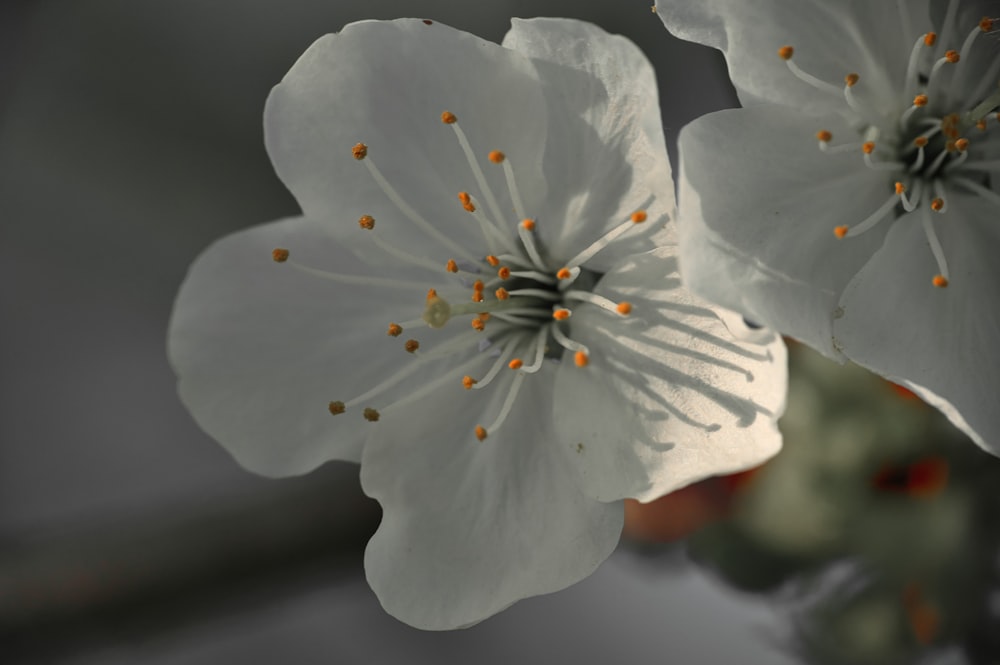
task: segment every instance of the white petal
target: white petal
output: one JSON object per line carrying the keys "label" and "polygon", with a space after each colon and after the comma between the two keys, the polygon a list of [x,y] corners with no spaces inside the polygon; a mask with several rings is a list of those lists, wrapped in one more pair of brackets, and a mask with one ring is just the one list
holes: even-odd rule
{"label": "white petal", "polygon": [[775,421],[783,412],[787,381],[785,344],[770,332],[763,345],[737,341],[719,317],[720,311],[682,288],[673,251],[667,248],[634,258],[605,275],[596,291],[615,301],[629,301],[634,308],[627,318],[593,307],[576,307],[572,319],[572,337],[590,348],[590,364],[582,369],[565,362],[557,375],[556,410],[569,416],[560,423],[562,452],[580,472],[585,492],[603,501],[632,496],[647,501],[710,475],[736,471],[759,465],[778,451],[782,440]]}
{"label": "white petal", "polygon": [[[368,547],[365,560],[368,581],[389,613],[418,628],[441,630],[472,625],[523,598],[559,590],[589,575],[615,548],[624,518],[621,503],[603,504],[586,497],[577,488],[575,475],[555,450],[559,434],[553,423],[551,372],[527,377],[513,413],[501,429],[480,443],[473,435],[474,426],[485,421],[506,395],[502,385],[491,385],[480,391],[465,391],[457,382],[418,403],[387,409],[364,450],[361,479],[365,491],[383,505],[383,520]],[[506,371],[497,381],[508,382],[512,373]]]}
{"label": "white petal", "polygon": [[[664,141],[654,70],[639,48],[623,36],[612,35],[591,24],[575,20],[542,18],[529,20],[515,19],[502,45],[534,58],[543,83],[550,116],[544,167],[550,195],[539,230],[552,254],[570,259],[608,229],[628,219],[635,210],[646,209],[652,225],[666,223],[674,209],[671,172]],[[602,251],[588,267],[603,272],[623,256],[652,248],[648,235],[638,234],[633,243],[627,237]],[[562,220],[573,220],[572,224],[557,224]]]}
{"label": "white petal", "polygon": [[[270,255],[273,247],[291,248],[293,261],[343,273],[370,275],[376,273],[331,239],[322,225],[302,219],[290,219],[249,229],[221,239],[206,250],[192,266],[175,303],[168,336],[169,358],[179,378],[179,395],[200,425],[251,471],[274,476],[304,473],[329,460],[359,461],[363,438],[370,426],[358,410],[331,417],[328,402],[353,398],[414,360],[402,347],[406,336],[395,339],[385,335],[390,316],[419,318],[426,297],[420,286],[392,289],[340,284],[296,271],[291,265],[274,263]],[[406,280],[408,273],[400,268],[394,276]]]}
{"label": "white petal", "polygon": [[[718,48],[725,54],[731,77],[744,106],[765,102],[788,104],[808,114],[823,114],[829,109],[831,97],[802,82],[792,74],[776,52],[785,44],[795,47],[795,61],[804,71],[840,87],[846,74],[859,71],[869,84],[865,89],[877,99],[878,108],[893,108],[902,86],[907,61],[915,36],[929,29],[927,0],[840,0],[833,2],[790,0],[697,0],[657,0],[655,9],[667,28],[679,37]],[[901,4],[907,7],[911,32],[905,33],[906,20],[900,13]]]}
{"label": "white petal", "polygon": [[541,165],[545,134],[545,104],[532,61],[508,49],[438,23],[427,25],[417,18],[392,21],[368,21],[347,25],[340,33],[324,36],[309,48],[270,95],[265,112],[265,136],[269,153],[281,178],[292,191],[308,217],[331,220],[338,231],[350,232],[359,216],[370,213],[394,239],[395,243],[434,260],[451,259],[439,242],[431,241],[386,197],[364,165],[352,157],[351,148],[360,141],[368,145],[370,158],[410,207],[466,249],[483,246],[478,227],[456,198],[459,191],[469,191],[485,211],[486,201],[452,128],[440,121],[445,110],[455,113],[504,212],[510,213],[511,235],[517,220],[513,214],[502,169],[486,159],[492,149],[502,150],[516,167],[520,192],[526,204],[537,210],[546,190]]}
{"label": "white petal", "polygon": [[997,410],[997,396],[1000,391],[1000,373],[994,360],[1000,333],[1000,267],[995,260],[1000,246],[997,206],[966,194],[949,198],[949,211],[936,219],[935,226],[950,267],[950,285],[942,290],[930,285],[937,268],[918,219],[903,219],[895,223],[884,245],[844,291],[842,302],[844,316],[833,325],[836,338],[849,358],[890,379],[906,382],[940,408],[960,427],[989,452],[1000,455],[1000,417]]}
{"label": "white petal", "polygon": [[833,357],[837,355],[831,344],[831,322],[840,291],[880,245],[889,224],[884,223],[859,236],[838,241],[833,232],[835,226],[857,224],[876,210],[894,192],[891,176],[864,168],[860,154],[833,154],[820,152],[813,134],[821,128],[833,132],[834,143],[855,141],[852,131],[834,117],[810,119],[782,107],[760,106],[712,113],[690,123],[680,133],[679,221],[682,267],[688,288],[701,296],[802,341]]}

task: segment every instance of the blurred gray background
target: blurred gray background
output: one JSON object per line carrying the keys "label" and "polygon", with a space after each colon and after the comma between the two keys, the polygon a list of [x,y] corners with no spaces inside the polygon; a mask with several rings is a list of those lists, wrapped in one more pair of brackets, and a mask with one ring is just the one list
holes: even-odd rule
{"label": "blurred gray background", "polygon": [[362,567],[363,544],[378,523],[378,507],[362,497],[353,466],[333,464],[305,478],[271,481],[248,475],[195,426],[178,401],[164,351],[164,335],[174,294],[195,254],[220,235],[296,212],[296,204],[274,175],[262,144],[261,114],[268,91],[314,39],[353,20],[415,15],[435,19],[499,42],[511,16],[555,15],[587,19],[638,42],[657,68],[668,141],[693,116],[735,104],[721,60],[716,53],[671,39],[645,1],[494,0],[460,3],[431,0],[95,0],[5,1],[0,6],[0,663],[109,663],[409,663],[790,663],[777,646],[784,620],[754,598],[737,596],[677,557],[646,558],[621,550],[590,579],[561,594],[525,601],[473,629],[439,635],[412,630],[384,614],[365,584]]}

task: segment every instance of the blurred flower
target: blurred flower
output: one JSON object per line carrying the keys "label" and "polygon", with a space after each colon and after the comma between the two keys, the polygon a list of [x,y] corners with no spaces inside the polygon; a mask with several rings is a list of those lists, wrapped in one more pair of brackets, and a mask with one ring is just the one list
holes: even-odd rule
{"label": "blurred flower", "polygon": [[686,2],[682,0],[658,0],[658,14],[674,34],[722,49],[744,108],[719,112],[696,120],[680,134],[680,229],[685,277],[695,292],[803,341],[831,357],[852,360],[914,390],[992,453],[1000,454],[1000,418],[995,343],[1000,324],[1000,265],[994,259],[1000,247],[1000,89],[1000,24],[982,15],[994,5],[982,0],[876,0],[804,5],[793,0]]}
{"label": "blurred flower", "polygon": [[[388,612],[417,627],[441,629],[470,625],[527,596],[558,590],[586,576],[614,549],[621,531],[624,496],[648,500],[711,474],[755,466],[781,446],[775,420],[784,408],[785,348],[775,335],[746,329],[739,317],[711,307],[680,288],[671,217],[674,205],[652,69],[634,44],[583,22],[542,19],[515,22],[502,47],[427,20],[355,23],[317,41],[299,60],[267,101],[266,144],[277,171],[301,204],[304,215],[235,234],[218,242],[197,260],[178,296],[168,340],[182,398],[201,425],[250,470],[275,476],[303,473],[328,460],[360,461],[363,490],[382,504],[384,518],[366,553],[367,578]],[[730,328],[754,340],[739,342]]]}

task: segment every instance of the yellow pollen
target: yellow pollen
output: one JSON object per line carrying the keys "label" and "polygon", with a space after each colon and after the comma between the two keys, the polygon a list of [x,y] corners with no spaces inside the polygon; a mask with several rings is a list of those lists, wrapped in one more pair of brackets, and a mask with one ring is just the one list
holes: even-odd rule
{"label": "yellow pollen", "polygon": [[358,223],[361,228],[367,230],[372,230],[375,225],[375,220],[372,216],[368,215],[364,215],[359,218]]}
{"label": "yellow pollen", "polygon": [[410,339],[405,342],[404,347],[407,352],[411,353],[415,353],[419,348],[419,342],[414,339]]}
{"label": "yellow pollen", "polygon": [[786,45],[778,49],[778,56],[783,60],[789,60],[793,57],[794,51],[794,47]]}
{"label": "yellow pollen", "polygon": [[920,148],[925,147],[928,143],[928,138],[924,136],[919,136],[912,141],[916,147]]}
{"label": "yellow pollen", "polygon": [[574,361],[577,367],[586,367],[589,363],[589,357],[585,351],[577,350],[574,356]]}
{"label": "yellow pollen", "polygon": [[616,307],[616,311],[621,315],[625,316],[630,314],[632,310],[632,305],[628,302],[624,301],[619,303]]}
{"label": "yellow pollen", "polygon": [[487,255],[486,260],[490,266],[495,267],[499,264],[499,260],[496,256],[492,255]]}
{"label": "yellow pollen", "polygon": [[457,121],[457,117],[452,113],[448,111],[444,111],[441,115],[441,121],[445,124],[452,124]]}
{"label": "yellow pollen", "polygon": [[952,50],[948,50],[944,55],[944,57],[948,62],[954,64],[960,61],[960,55],[958,51]]}
{"label": "yellow pollen", "polygon": [[897,181],[894,186],[896,195],[901,195],[905,193],[906,189],[905,185],[901,182]]}
{"label": "yellow pollen", "polygon": [[471,389],[478,381],[474,379],[471,376],[465,375],[462,380],[462,384],[465,389]]}
{"label": "yellow pollen", "polygon": [[982,32],[990,32],[993,28],[993,19],[987,17],[983,17],[979,23],[979,26]]}
{"label": "yellow pollen", "polygon": [[475,435],[478,440],[483,442],[487,438],[488,434],[485,428],[484,429],[481,425],[477,425],[475,429]]}
{"label": "yellow pollen", "polygon": [[505,155],[502,151],[496,150],[492,150],[488,155],[488,159],[493,163],[498,164],[502,163],[505,159]]}
{"label": "yellow pollen", "polygon": [[847,87],[853,87],[858,81],[860,77],[857,73],[850,73],[845,76],[845,83]]}
{"label": "yellow pollen", "polygon": [[849,230],[849,227],[845,225],[836,226],[833,231],[837,238],[842,239],[846,236]]}
{"label": "yellow pollen", "polygon": [[935,45],[937,40],[937,34],[934,32],[927,32],[924,37],[924,42],[925,46],[931,47]]}
{"label": "yellow pollen", "polygon": [[510,296],[508,291],[505,288],[501,287],[495,291],[495,297],[499,300],[507,300]]}
{"label": "yellow pollen", "polygon": [[930,204],[931,209],[936,212],[940,212],[944,207],[944,200],[938,197],[933,199]]}
{"label": "yellow pollen", "polygon": [[569,310],[560,308],[553,311],[553,318],[558,321],[563,321],[569,318],[571,314]]}
{"label": "yellow pollen", "polygon": [[513,370],[519,370],[523,365],[523,361],[518,358],[514,358],[509,362],[508,367]]}
{"label": "yellow pollen", "polygon": [[366,407],[363,412],[363,415],[366,420],[370,422],[376,422],[380,419],[380,414],[375,408]]}
{"label": "yellow pollen", "polygon": [[403,328],[398,324],[394,323],[390,323],[387,330],[387,335],[393,337],[397,337],[403,332]]}
{"label": "yellow pollen", "polygon": [[969,145],[969,140],[965,138],[961,138],[956,140],[954,144],[955,149],[960,152],[964,152],[968,149]]}
{"label": "yellow pollen", "polygon": [[534,231],[536,226],[536,222],[531,219],[524,219],[521,223],[522,228],[530,232]]}
{"label": "yellow pollen", "polygon": [[872,154],[875,148],[875,142],[869,141],[862,144],[862,151],[866,154]]}
{"label": "yellow pollen", "polygon": [[505,280],[509,278],[511,273],[509,267],[504,266],[499,269],[497,274],[500,279]]}
{"label": "yellow pollen", "polygon": [[330,414],[335,415],[339,415],[345,412],[346,408],[344,402],[340,401],[330,401],[328,407]]}
{"label": "yellow pollen", "polygon": [[938,274],[932,279],[932,283],[935,287],[942,288],[946,288],[949,284],[949,280],[942,275]]}
{"label": "yellow pollen", "polygon": [[446,271],[453,273],[458,273],[458,266],[455,260],[449,259],[446,264]]}
{"label": "yellow pollen", "polygon": [[572,274],[569,269],[564,267],[559,270],[556,274],[556,277],[561,280],[569,279]]}
{"label": "yellow pollen", "polygon": [[276,248],[272,250],[272,258],[274,262],[282,263],[288,260],[290,254],[289,250],[282,248]]}
{"label": "yellow pollen", "polygon": [[482,319],[477,317],[471,320],[471,326],[477,331],[481,332],[485,329],[485,324]]}
{"label": "yellow pollen", "polygon": [[353,157],[357,160],[362,160],[367,156],[368,148],[366,144],[358,142],[352,149],[352,153]]}
{"label": "yellow pollen", "polygon": [[925,107],[928,103],[928,98],[926,94],[919,94],[914,97],[913,105],[917,107]]}
{"label": "yellow pollen", "polygon": [[831,132],[827,130],[821,130],[816,133],[816,137],[819,142],[827,143],[831,141],[833,137]]}
{"label": "yellow pollen", "polygon": [[646,221],[647,217],[647,213],[643,210],[639,210],[631,214],[631,222],[638,224]]}

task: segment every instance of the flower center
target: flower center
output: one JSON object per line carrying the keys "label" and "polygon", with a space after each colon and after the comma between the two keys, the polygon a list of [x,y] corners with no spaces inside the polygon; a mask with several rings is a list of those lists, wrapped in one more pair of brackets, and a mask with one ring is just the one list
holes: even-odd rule
{"label": "flower center", "polygon": [[[624,317],[633,311],[630,303],[612,301],[592,291],[603,275],[584,266],[593,256],[648,219],[645,211],[637,211],[569,260],[556,260],[536,235],[537,221],[527,215],[510,160],[499,149],[488,152],[487,162],[502,169],[511,204],[519,222],[505,224],[502,209],[455,114],[445,110],[440,121],[452,129],[478,187],[481,199],[464,190],[457,193],[458,204],[479,226],[485,251],[466,249],[428,221],[395,190],[370,157],[368,146],[360,142],[352,148],[352,157],[363,165],[397,211],[451,257],[437,261],[415,256],[384,238],[374,217],[363,214],[357,224],[393,262],[425,269],[431,278],[422,303],[414,302],[413,317],[390,322],[385,333],[391,338],[399,338],[407,331],[455,325],[458,319],[467,320],[470,330],[424,351],[416,338],[405,339],[404,348],[414,359],[384,381],[349,400],[329,402],[328,409],[334,416],[364,405],[362,416],[371,423],[380,420],[381,412],[369,404],[436,365],[446,363],[435,379],[420,381],[417,387],[384,408],[415,401],[451,381],[460,381],[466,390],[481,390],[493,384],[505,383],[507,393],[489,426],[477,425],[473,432],[480,442],[499,429],[509,416],[525,378],[542,370],[546,363],[558,362],[568,350],[578,368],[588,367],[591,350],[573,338],[573,313],[584,307],[598,308],[609,316]],[[310,274],[346,284],[361,284],[392,289],[414,288],[414,282],[328,272],[291,261],[289,249],[274,249],[272,259]],[[481,364],[484,357],[493,358],[486,372],[476,378],[466,372],[474,365]],[[455,357],[472,351],[471,358],[456,364]]]}
{"label": "flower center", "polygon": [[[832,133],[824,128],[815,134],[821,150],[829,153],[856,152],[863,167],[886,174],[886,200],[865,219],[833,228],[836,237],[842,239],[859,236],[887,219],[897,219],[915,214],[920,220],[938,271],[930,280],[934,287],[945,288],[950,282],[948,262],[934,225],[949,211],[949,202],[958,191],[978,196],[1000,207],[996,172],[1000,172],[1000,89],[1000,58],[995,55],[996,45],[987,43],[988,35],[994,31],[996,20],[985,17],[967,31],[955,24],[960,0],[951,0],[941,27],[941,37],[935,31],[915,36],[903,81],[895,88],[903,94],[896,109],[879,109],[870,89],[866,95],[857,84],[865,77],[853,72],[845,76],[843,88],[818,78],[800,68],[793,60],[794,49],[787,45],[777,51],[793,75],[817,89],[843,100],[842,112],[858,134],[837,144]],[[900,2],[901,22],[905,31],[910,23],[905,4]]]}

